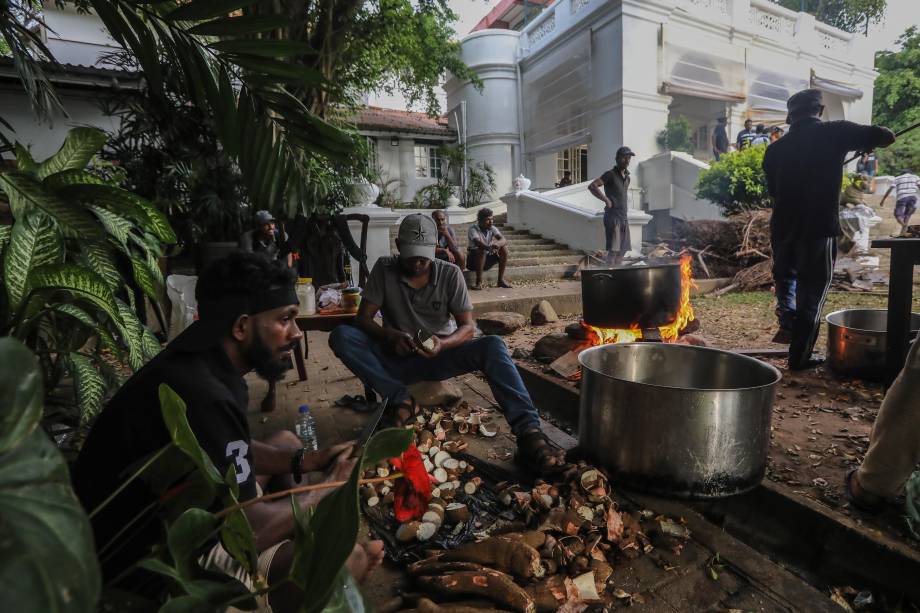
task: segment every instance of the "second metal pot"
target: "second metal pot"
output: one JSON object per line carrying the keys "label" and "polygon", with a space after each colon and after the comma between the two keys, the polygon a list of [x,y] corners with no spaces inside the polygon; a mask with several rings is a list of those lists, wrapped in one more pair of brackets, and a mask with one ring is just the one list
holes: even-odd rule
{"label": "second metal pot", "polygon": [[607,269],[581,270],[582,284],[583,318],[586,323],[601,328],[629,328],[634,325],[644,329],[659,327],[670,323],[676,319],[680,305],[681,283],[680,264],[670,264]]}
{"label": "second metal pot", "polygon": [[715,349],[660,343],[605,344],[584,351],[579,355],[582,371],[579,423],[579,446],[609,470],[620,483],[654,493],[680,497],[707,498],[725,496],[745,491],[759,484],[765,473],[775,386],[782,377],[777,369],[754,358]]}
{"label": "second metal pot", "polygon": [[[827,315],[828,332],[827,351],[828,365],[838,373],[870,380],[884,380],[886,374],[887,328],[887,309],[849,309],[834,312]],[[912,313],[910,325],[911,335],[915,334],[920,328],[920,314]]]}

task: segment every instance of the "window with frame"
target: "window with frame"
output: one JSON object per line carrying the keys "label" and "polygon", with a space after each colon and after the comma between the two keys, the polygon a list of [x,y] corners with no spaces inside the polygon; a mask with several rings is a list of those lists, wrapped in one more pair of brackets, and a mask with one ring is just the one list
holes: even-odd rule
{"label": "window with frame", "polygon": [[415,144],[415,153],[416,177],[423,178],[441,178],[443,162],[439,152],[439,148],[437,145],[419,144]]}

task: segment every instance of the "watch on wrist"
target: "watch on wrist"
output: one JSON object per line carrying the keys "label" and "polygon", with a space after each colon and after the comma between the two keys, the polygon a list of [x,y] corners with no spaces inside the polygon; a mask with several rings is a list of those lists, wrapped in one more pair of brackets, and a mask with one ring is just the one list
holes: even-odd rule
{"label": "watch on wrist", "polygon": [[302,466],[303,457],[306,452],[306,448],[301,448],[294,452],[291,462],[291,471],[294,482],[299,484],[302,480],[302,475],[303,471]]}

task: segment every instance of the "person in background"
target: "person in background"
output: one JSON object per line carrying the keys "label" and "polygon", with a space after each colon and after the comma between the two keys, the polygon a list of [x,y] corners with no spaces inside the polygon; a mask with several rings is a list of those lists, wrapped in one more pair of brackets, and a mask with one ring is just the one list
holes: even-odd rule
{"label": "person in background", "polygon": [[753,122],[750,118],[744,121],[744,129],[739,132],[736,139],[736,146],[737,150],[741,150],[751,145],[752,140],[756,137],[756,133],[752,126],[753,126]]}
{"label": "person in background", "polygon": [[[482,372],[517,441],[518,460],[537,473],[549,472],[562,465],[565,453],[551,442],[542,431],[538,413],[502,338],[491,335],[476,338],[470,298],[460,269],[435,257],[437,230],[433,220],[424,214],[407,215],[400,224],[396,241],[399,256],[379,258],[371,272],[354,325],[337,326],[329,335],[329,345],[342,362],[367,385],[389,400],[396,427],[414,423],[420,409],[406,386],[417,381],[441,381],[472,372]],[[423,344],[419,332],[425,332],[429,345]],[[382,315],[382,326],[374,319],[379,310]]]}
{"label": "person in background", "polygon": [[442,260],[455,264],[462,269],[465,265],[466,259],[458,244],[456,236],[452,228],[448,225],[446,214],[441,210],[435,210],[431,215],[436,224],[437,230],[437,244],[435,252],[436,258]]}
{"label": "person in background", "polygon": [[800,370],[819,365],[824,360],[813,358],[812,351],[818,334],[822,309],[833,274],[837,240],[840,234],[839,203],[843,174],[843,163],[848,152],[890,145],[896,139],[890,129],[877,126],[865,126],[846,121],[822,122],[821,117],[825,109],[821,90],[809,89],[796,93],[787,100],[789,133],[767,148],[762,165],[766,175],[768,191],[774,204],[771,222],[771,242],[774,254],[773,272],[780,329],[773,342],[790,342],[788,364],[790,370]]}
{"label": "person in background", "polygon": [[861,510],[872,513],[880,511],[903,491],[905,484],[920,461],[920,401],[920,342],[915,340],[910,348],[903,368],[887,392],[876,417],[870,436],[868,450],[860,467],[848,471],[845,478],[845,492],[851,504]]}
{"label": "person in background", "polygon": [[768,135],[764,124],[758,124],[756,127],[755,137],[751,141],[752,146],[757,146],[761,145],[766,146],[770,144],[769,136]]}
{"label": "person in background", "polygon": [[884,206],[885,201],[892,190],[896,190],[896,202],[894,216],[901,225],[900,236],[907,236],[910,218],[917,209],[918,193],[918,183],[920,183],[920,178],[908,169],[904,169],[895,179],[881,200],[880,206]]}
{"label": "person in background", "polygon": [[[234,466],[240,503],[259,497],[262,492],[294,488],[305,472],[324,471],[326,483],[348,479],[356,461],[350,457],[354,443],[347,443],[308,453],[293,431],[281,430],[260,441],[251,437],[247,416],[248,390],[244,376],[252,371],[268,381],[278,380],[290,366],[290,351],[303,335],[294,321],[298,309],[294,272],[279,262],[242,251],[209,265],[196,286],[200,317],[127,381],[101,411],[71,471],[75,493],[87,511],[92,511],[113,494],[133,468],[164,449],[171,439],[161,411],[158,391],[166,383],[186,404],[185,418],[201,447],[222,476]],[[151,554],[151,546],[164,542],[169,497],[196,483],[175,459],[164,459],[156,478],[134,480],[91,519],[97,545],[108,550],[101,568],[108,583],[157,598],[162,587],[157,575],[135,564]],[[260,611],[299,611],[305,595],[287,578],[294,563],[294,503],[304,509],[314,506],[333,490],[328,489],[251,505],[243,510],[254,533],[258,557],[258,574],[271,584],[284,583],[269,594],[256,597]],[[252,590],[253,579],[216,539],[199,561],[205,569],[231,575]],[[355,547],[346,565],[359,582],[383,560],[382,541],[372,541]]]}
{"label": "person in background", "polygon": [[729,151],[729,139],[726,125],[727,119],[723,116],[717,119],[717,124],[712,133],[711,140],[712,149],[715,160],[718,161],[720,157]]}
{"label": "person in background", "polygon": [[771,144],[779,140],[786,133],[780,126],[776,126],[771,129],[770,134],[770,142]]}
{"label": "person in background", "polygon": [[503,279],[509,254],[507,246],[507,240],[494,225],[493,212],[488,207],[478,210],[477,217],[477,223],[470,226],[468,233],[468,246],[467,269],[476,273],[475,283],[471,289],[476,290],[482,289],[482,279],[483,271],[488,270],[497,263],[499,267],[496,286],[502,288],[508,288],[512,287]]}
{"label": "person in background", "polygon": [[867,179],[864,186],[865,190],[870,193],[874,192],[875,188],[875,178],[877,167],[877,158],[874,151],[863,153],[857,162],[856,169],[857,173],[864,175]]}
{"label": "person in background", "polygon": [[556,187],[563,187],[568,186],[573,184],[572,173],[568,170],[564,171],[562,179],[557,183],[556,182]]}
{"label": "person in background", "polygon": [[289,268],[293,266],[293,257],[287,245],[287,235],[282,236],[282,231],[276,227],[276,220],[268,210],[258,210],[254,216],[254,227],[242,234],[238,242],[239,249],[243,251],[261,254],[271,260],[284,260]]}
{"label": "person in background", "polygon": [[629,147],[619,147],[615,157],[615,166],[590,183],[589,192],[605,204],[604,215],[605,238],[608,264],[619,265],[631,247],[628,219],[628,191],[631,179],[628,167],[634,154]]}

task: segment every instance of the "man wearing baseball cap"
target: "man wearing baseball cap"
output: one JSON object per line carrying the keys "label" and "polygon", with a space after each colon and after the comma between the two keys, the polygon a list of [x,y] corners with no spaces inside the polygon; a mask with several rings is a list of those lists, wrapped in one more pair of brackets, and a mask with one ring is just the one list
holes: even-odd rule
{"label": "man wearing baseball cap", "polygon": [[[620,264],[624,256],[631,248],[628,219],[628,191],[631,179],[628,167],[634,154],[630,148],[623,146],[617,150],[615,158],[615,167],[607,171],[589,185],[589,190],[592,195],[604,202],[604,224],[608,264]],[[602,186],[604,191],[599,190]]]}
{"label": "man wearing baseball cap", "polygon": [[[435,258],[437,227],[429,216],[414,214],[403,218],[396,241],[399,256],[379,258],[370,274],[354,326],[338,326],[330,335],[330,346],[343,363],[366,384],[395,405],[394,418],[396,425],[411,423],[420,409],[405,386],[418,381],[440,381],[471,372],[482,371],[496,400],[518,441],[518,457],[536,472],[547,472],[563,463],[563,454],[541,431],[538,414],[503,341],[498,336],[483,336],[474,340],[473,309],[461,270],[457,266]],[[379,310],[383,316],[382,327],[373,319]]]}
{"label": "man wearing baseball cap", "polygon": [[790,369],[799,370],[815,366],[824,361],[811,355],[818,334],[822,309],[833,274],[837,237],[841,234],[838,207],[845,157],[851,151],[865,151],[892,144],[896,138],[890,129],[877,126],[866,126],[847,121],[821,121],[824,108],[821,90],[809,89],[796,93],[787,100],[789,133],[767,147],[763,163],[769,192],[774,204],[771,222],[771,240],[774,258],[773,271],[780,329],[773,342],[790,342],[788,364]]}
{"label": "man wearing baseball cap", "polygon": [[286,244],[287,240],[287,235],[282,236],[282,232],[277,229],[276,220],[268,210],[259,210],[253,216],[253,228],[243,233],[238,241],[238,245],[241,250],[261,254],[271,260],[279,259],[286,261],[288,266],[292,266],[292,255]]}

